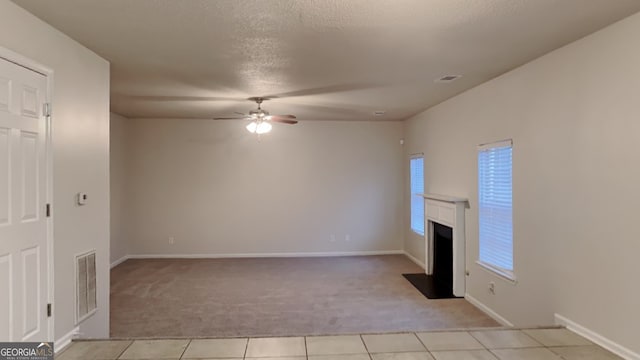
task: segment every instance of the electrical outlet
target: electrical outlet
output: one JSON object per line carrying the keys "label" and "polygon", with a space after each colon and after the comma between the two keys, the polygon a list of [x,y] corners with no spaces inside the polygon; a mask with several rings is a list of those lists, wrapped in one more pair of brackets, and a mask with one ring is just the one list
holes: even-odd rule
{"label": "electrical outlet", "polygon": [[345,241],[349,242],[350,240],[351,242],[351,238],[350,234],[346,234],[345,237]]}
{"label": "electrical outlet", "polygon": [[175,238],[173,237],[169,237],[168,239],[168,243],[171,245],[175,244]]}
{"label": "electrical outlet", "polygon": [[336,237],[335,234],[331,234],[330,236],[330,240],[331,242],[335,242],[336,241]]}
{"label": "electrical outlet", "polygon": [[495,284],[494,282],[490,282],[488,285],[488,289],[489,293],[493,294],[494,296],[495,294]]}

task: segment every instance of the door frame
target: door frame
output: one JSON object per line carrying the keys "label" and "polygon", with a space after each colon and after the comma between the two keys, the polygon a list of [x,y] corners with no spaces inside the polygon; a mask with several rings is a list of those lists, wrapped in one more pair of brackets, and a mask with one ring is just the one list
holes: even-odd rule
{"label": "door frame", "polygon": [[[20,54],[1,46],[0,47],[0,59],[8,61],[22,67],[40,74],[46,77],[46,91],[44,103],[50,103],[50,108],[53,108],[54,71],[50,68]],[[52,121],[53,113],[50,109],[51,116],[45,117],[46,126],[45,135],[45,162],[46,172],[45,176],[46,188],[45,202],[53,208],[53,154],[52,131]],[[54,242],[53,211],[50,216],[46,218],[47,275],[47,302],[53,306],[54,302]],[[52,310],[52,316],[47,318],[46,324],[48,341],[55,341],[55,330],[54,326],[55,312]]]}

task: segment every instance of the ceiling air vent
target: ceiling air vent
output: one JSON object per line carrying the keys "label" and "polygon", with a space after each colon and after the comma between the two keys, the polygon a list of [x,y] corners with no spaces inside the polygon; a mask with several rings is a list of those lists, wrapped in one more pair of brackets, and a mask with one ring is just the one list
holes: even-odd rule
{"label": "ceiling air vent", "polygon": [[444,75],[446,76],[442,76],[442,77],[435,80],[436,83],[449,83],[454,81],[463,76],[459,75]]}
{"label": "ceiling air vent", "polygon": [[386,112],[382,110],[376,110],[378,111],[374,111],[373,114],[375,116],[381,116],[385,115]]}

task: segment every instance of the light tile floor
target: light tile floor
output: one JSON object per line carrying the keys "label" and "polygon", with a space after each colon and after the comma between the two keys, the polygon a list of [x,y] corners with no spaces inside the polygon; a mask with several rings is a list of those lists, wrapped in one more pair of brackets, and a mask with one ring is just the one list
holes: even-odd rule
{"label": "light tile floor", "polygon": [[565,329],[552,328],[548,329],[498,329],[389,334],[261,338],[147,340],[76,341],[55,358],[61,360],[113,360],[117,359],[138,360],[302,360],[563,360],[605,360],[621,358]]}

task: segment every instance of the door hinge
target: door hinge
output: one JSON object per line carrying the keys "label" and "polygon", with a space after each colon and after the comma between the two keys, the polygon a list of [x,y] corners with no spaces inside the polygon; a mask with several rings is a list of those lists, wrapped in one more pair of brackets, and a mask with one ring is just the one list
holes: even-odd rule
{"label": "door hinge", "polygon": [[52,315],[52,305],[53,304],[49,303],[47,305],[47,317],[51,317]]}
{"label": "door hinge", "polygon": [[43,116],[48,117],[52,116],[51,115],[51,104],[49,103],[44,103],[43,106]]}
{"label": "door hinge", "polygon": [[50,204],[46,204],[46,217],[50,217],[51,215],[51,206]]}

